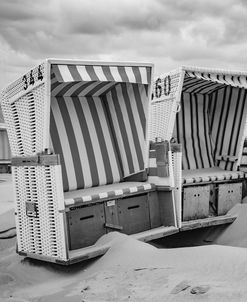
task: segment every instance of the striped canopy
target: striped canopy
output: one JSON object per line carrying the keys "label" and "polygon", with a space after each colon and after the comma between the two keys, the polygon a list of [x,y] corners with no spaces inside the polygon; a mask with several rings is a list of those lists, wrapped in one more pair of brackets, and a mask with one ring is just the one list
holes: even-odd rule
{"label": "striped canopy", "polygon": [[149,91],[152,69],[151,65],[141,66],[109,65],[51,64],[51,115],[50,126],[51,148],[55,153],[60,154],[62,169],[64,190],[68,191],[115,183],[124,180],[124,178],[144,170],[146,166],[146,130],[149,101]]}
{"label": "striped canopy", "polygon": [[183,146],[183,169],[194,169],[209,168],[217,166],[227,170],[236,170],[238,157],[241,152],[241,145],[243,141],[243,135],[247,113],[247,74],[242,73],[226,72],[204,70],[200,70],[189,68],[185,68],[185,72],[180,100],[181,106],[181,110],[177,115],[175,124],[174,135]]}
{"label": "striped canopy", "polygon": [[209,94],[218,89],[223,88],[227,85],[234,87],[247,88],[247,73],[241,72],[222,71],[201,69],[200,71],[196,68],[184,67],[185,71],[185,75],[183,87],[183,91],[194,93],[200,93],[205,94],[203,93]]}
{"label": "striped canopy", "polygon": [[151,66],[117,66],[95,65],[97,66],[89,65],[69,65],[53,64],[51,74],[51,87],[52,95],[83,96],[98,96],[107,93],[114,86],[118,83],[132,83],[148,85],[151,81]]}

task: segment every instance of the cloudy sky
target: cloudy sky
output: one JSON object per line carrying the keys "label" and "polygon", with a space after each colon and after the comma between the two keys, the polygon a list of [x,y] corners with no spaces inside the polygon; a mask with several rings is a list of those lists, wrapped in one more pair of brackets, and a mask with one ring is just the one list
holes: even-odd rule
{"label": "cloudy sky", "polygon": [[163,73],[182,65],[195,65],[247,70],[247,1],[240,0],[101,0],[0,0],[0,89],[46,58],[75,58],[95,60],[145,61],[155,63],[155,75]]}

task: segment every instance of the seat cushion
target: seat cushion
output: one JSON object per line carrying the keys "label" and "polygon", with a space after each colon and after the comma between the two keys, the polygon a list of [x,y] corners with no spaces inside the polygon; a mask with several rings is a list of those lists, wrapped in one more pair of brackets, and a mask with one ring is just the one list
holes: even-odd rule
{"label": "seat cushion", "polygon": [[106,200],[123,197],[127,195],[135,194],[150,191],[155,189],[155,185],[145,182],[124,182],[120,183],[107,185],[91,188],[84,189],[71,191],[64,193],[65,201],[65,206],[69,207],[75,205],[86,202],[95,202],[101,200]]}
{"label": "seat cushion", "polygon": [[227,180],[244,178],[244,173],[240,171],[230,171],[224,170],[218,167],[214,167],[212,168],[201,169],[187,170],[183,170],[182,173],[182,184],[197,183],[203,182]]}

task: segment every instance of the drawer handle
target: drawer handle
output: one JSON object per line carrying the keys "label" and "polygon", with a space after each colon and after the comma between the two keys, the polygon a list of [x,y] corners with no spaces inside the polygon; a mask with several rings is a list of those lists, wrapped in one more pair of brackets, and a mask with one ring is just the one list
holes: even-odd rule
{"label": "drawer handle", "polygon": [[88,215],[90,216],[81,217],[80,220],[85,220],[90,219],[94,217],[94,215]]}
{"label": "drawer handle", "polygon": [[133,206],[129,206],[128,209],[129,210],[133,209],[138,208],[141,206],[139,205],[135,205]]}

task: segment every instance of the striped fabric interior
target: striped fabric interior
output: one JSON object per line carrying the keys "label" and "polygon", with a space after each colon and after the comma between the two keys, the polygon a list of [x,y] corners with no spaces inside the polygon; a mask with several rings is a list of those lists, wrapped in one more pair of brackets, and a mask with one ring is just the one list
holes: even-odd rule
{"label": "striped fabric interior", "polygon": [[246,77],[242,76],[228,76],[190,72],[186,72],[181,97],[181,110],[177,115],[174,130],[174,135],[181,144],[182,142],[183,152],[182,163],[183,169],[195,169],[210,168],[216,166],[226,170],[237,170],[238,168],[236,160],[242,148],[241,144],[247,112],[246,89],[238,87],[247,87]]}
{"label": "striped fabric interior", "polygon": [[182,144],[182,169],[197,169],[213,167],[214,166],[213,153],[211,139],[210,134],[208,112],[209,96],[200,94],[191,94],[184,91],[181,96],[181,111],[177,114],[174,132],[174,136],[177,138],[178,142]]}
{"label": "striped fabric interior", "polygon": [[125,177],[138,173],[144,170],[146,166],[145,160],[146,144],[146,123],[148,107],[148,86],[151,80],[151,67],[79,66],[53,65],[51,76],[51,114],[50,123],[51,149],[61,157],[64,191],[76,190],[123,181]]}
{"label": "striped fabric interior", "polygon": [[56,154],[60,154],[61,160],[64,190],[66,191],[118,182],[122,179],[122,171],[116,150],[107,116],[106,110],[102,100],[98,97],[64,97],[52,97],[51,106],[51,124],[50,129],[52,148]]}
{"label": "striped fabric interior", "polygon": [[212,94],[210,103],[209,112],[210,124],[212,141],[214,152],[214,157],[216,160],[216,165],[225,170],[237,170],[237,162],[221,160],[217,160],[217,158],[226,155],[234,157],[234,156],[238,157],[242,149],[241,143],[247,115],[247,90],[243,88],[237,88],[228,86],[225,88],[217,91]]}
{"label": "striped fabric interior", "polygon": [[137,173],[145,169],[144,161],[146,150],[146,132],[147,106],[147,91],[143,85],[124,83],[122,85],[118,84],[105,95],[104,99],[108,109],[110,121],[116,142],[117,148],[120,155],[120,159],[123,169],[124,177]]}

